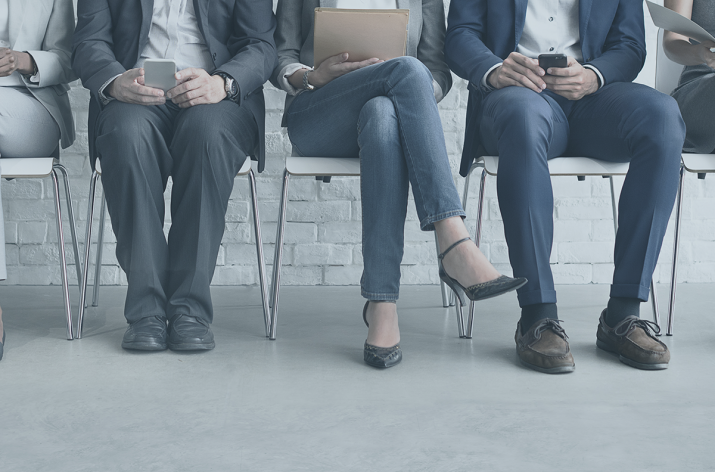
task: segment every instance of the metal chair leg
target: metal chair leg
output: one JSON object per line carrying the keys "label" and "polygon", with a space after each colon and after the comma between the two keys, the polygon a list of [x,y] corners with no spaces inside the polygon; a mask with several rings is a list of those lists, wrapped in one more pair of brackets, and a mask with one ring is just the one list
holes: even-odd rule
{"label": "metal chair leg", "polygon": [[260,222],[259,211],[257,201],[256,182],[253,170],[250,170],[248,176],[251,195],[253,219],[258,263],[262,305],[263,307],[266,337],[270,336],[271,317],[269,307],[267,289],[266,271]]}
{"label": "metal chair leg", "polygon": [[685,169],[681,164],[678,196],[677,201],[675,226],[674,243],[672,267],[670,290],[670,295],[667,328],[666,335],[673,336],[674,315],[677,281],[677,268],[679,252],[680,228],[684,187],[684,181]]}
{"label": "metal chair leg", "polygon": [[95,272],[92,307],[98,307],[102,263],[103,253],[103,241],[105,229],[106,207],[106,202],[103,190],[101,192],[101,204],[99,225],[98,234],[98,242],[96,251],[95,268]]}
{"label": "metal chair leg", "polygon": [[51,175],[53,183],[53,193],[55,205],[58,237],[58,246],[60,259],[62,284],[66,318],[67,326],[67,331],[66,335],[68,340],[72,340],[73,337],[71,305],[69,293],[67,269],[67,263],[65,255],[65,244],[63,230],[61,204],[60,199],[59,180],[56,172],[53,168]]}
{"label": "metal chair leg", "polygon": [[[480,180],[480,185],[478,201],[478,205],[477,224],[475,238],[475,244],[480,248],[482,229],[482,225],[484,201],[487,174],[486,169],[483,169]],[[471,340],[473,333],[473,326],[475,306],[475,302],[470,300],[469,307],[469,311],[467,329],[465,337]]]}
{"label": "metal chair leg", "polygon": [[74,212],[68,175],[66,168],[62,165],[58,163],[55,163],[52,168],[61,172],[65,188],[65,194],[67,202],[68,214],[72,239],[75,261],[77,279],[79,287],[81,277],[81,261],[79,257],[79,243],[76,230],[76,221],[74,216]]}
{"label": "metal chair leg", "polygon": [[277,317],[280,283],[281,270],[283,253],[284,233],[284,228],[286,220],[287,192],[290,175],[286,169],[283,176],[283,185],[280,202],[279,219],[277,227],[277,232],[275,252],[273,264],[272,285],[272,305],[270,329],[270,334],[269,339],[276,340]]}
{"label": "metal chair leg", "polygon": [[656,285],[652,277],[651,279],[650,289],[651,295],[651,300],[654,322],[660,326],[660,320],[657,295]]}
{"label": "metal chair leg", "polygon": [[77,339],[81,339],[82,335],[83,323],[87,286],[89,264],[91,244],[91,238],[94,207],[94,202],[96,190],[96,186],[99,175],[96,171],[93,171],[90,182],[89,199],[88,203],[87,220],[85,243],[85,248],[84,267],[82,273],[82,278],[80,296],[79,311],[77,323]]}

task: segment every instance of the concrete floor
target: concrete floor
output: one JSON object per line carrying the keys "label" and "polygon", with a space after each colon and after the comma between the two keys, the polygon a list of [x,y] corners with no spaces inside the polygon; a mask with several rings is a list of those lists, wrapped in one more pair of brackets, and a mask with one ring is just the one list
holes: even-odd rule
{"label": "concrete floor", "polygon": [[[574,374],[550,377],[519,366],[512,341],[519,308],[513,295],[480,303],[474,340],[459,340],[453,310],[442,309],[437,286],[405,287],[399,304],[404,362],[383,372],[362,363],[362,346],[366,331],[361,319],[362,301],[357,287],[286,287],[282,290],[277,342],[265,339],[257,288],[214,288],[216,350],[200,354],[124,352],[119,346],[125,327],[122,310],[125,287],[103,287],[99,307],[88,310],[84,339],[66,342],[59,287],[0,287],[0,301],[8,334],[5,359],[0,364],[0,471],[430,471],[692,471],[715,470],[711,456],[715,416],[715,320],[711,314],[715,285],[681,285],[675,337],[664,339],[674,354],[668,371],[644,372],[627,367],[594,346],[597,318],[607,298],[608,286],[559,286],[560,312],[570,337],[577,368]],[[660,287],[661,302],[664,308],[668,287]]]}

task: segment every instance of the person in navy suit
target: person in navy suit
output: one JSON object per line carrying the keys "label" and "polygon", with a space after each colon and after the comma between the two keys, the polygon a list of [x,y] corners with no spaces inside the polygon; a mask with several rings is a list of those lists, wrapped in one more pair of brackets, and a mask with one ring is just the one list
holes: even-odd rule
{"label": "person in navy suit", "polygon": [[[597,347],[619,354],[620,361],[637,368],[653,370],[667,368],[670,357],[667,347],[653,335],[660,330],[654,323],[639,319],[639,305],[648,299],[649,287],[675,198],[685,128],[675,100],[646,86],[632,83],[643,66],[646,54],[643,7],[640,0],[509,0],[451,0],[445,46],[446,61],[457,75],[469,81],[469,98],[461,174],[466,175],[474,159],[482,155],[499,155],[497,190],[511,262],[516,277],[527,277],[528,283],[518,291],[521,314],[515,338],[521,363],[545,374],[571,372],[575,366],[565,332],[558,319],[553,278],[549,263],[553,236],[553,198],[547,160],[559,156],[583,156],[616,162],[631,162],[619,203],[619,227],[615,244],[615,268],[608,306],[602,311],[597,332]],[[566,68],[540,68],[538,55],[562,53],[568,57]]]}

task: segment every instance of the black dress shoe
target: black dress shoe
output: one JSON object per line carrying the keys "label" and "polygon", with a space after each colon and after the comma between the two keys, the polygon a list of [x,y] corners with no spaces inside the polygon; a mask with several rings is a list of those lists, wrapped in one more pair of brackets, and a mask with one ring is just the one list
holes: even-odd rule
{"label": "black dress shoe", "polygon": [[[369,344],[366,341],[364,345],[364,362],[372,367],[381,368],[388,368],[396,365],[402,361],[402,352],[399,343],[391,347],[380,347]],[[363,319],[367,327],[369,327],[366,317],[366,312],[370,301],[367,301],[363,310]]]}
{"label": "black dress shoe", "polygon": [[199,318],[186,315],[179,315],[170,322],[168,346],[172,351],[212,350],[215,346],[214,337],[208,322]]}
{"label": "black dress shoe", "polygon": [[155,351],[167,350],[167,331],[166,320],[159,316],[150,316],[130,324],[124,335],[122,343],[122,348],[130,350]]}

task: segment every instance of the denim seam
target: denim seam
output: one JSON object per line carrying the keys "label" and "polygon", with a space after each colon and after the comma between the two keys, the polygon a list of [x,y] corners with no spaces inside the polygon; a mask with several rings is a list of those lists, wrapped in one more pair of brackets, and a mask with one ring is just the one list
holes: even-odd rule
{"label": "denim seam", "polygon": [[424,219],[420,221],[421,230],[426,231],[428,227],[433,225],[436,222],[455,216],[466,217],[466,213],[461,209],[459,210],[453,210],[446,212],[441,213],[437,215],[424,217]]}
{"label": "denim seam", "polygon": [[394,300],[399,300],[399,293],[382,293],[370,292],[361,287],[361,295],[365,298],[369,300],[381,301]]}

